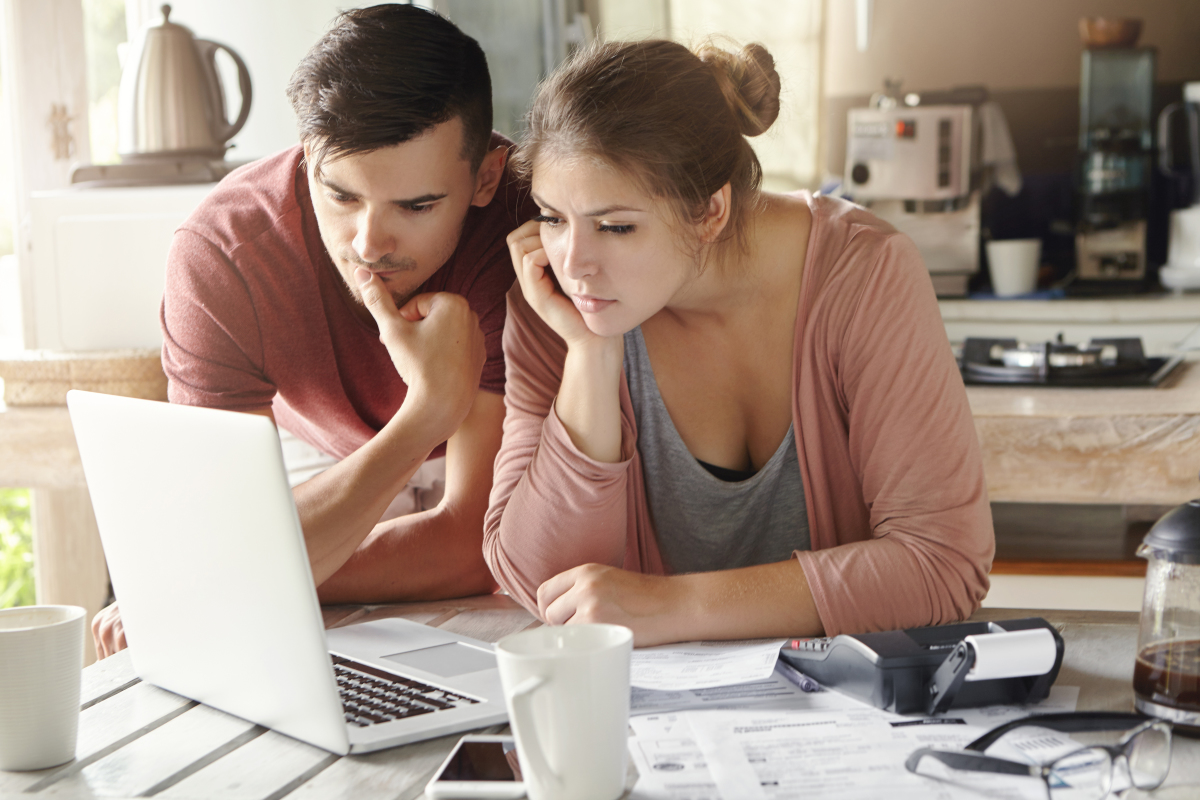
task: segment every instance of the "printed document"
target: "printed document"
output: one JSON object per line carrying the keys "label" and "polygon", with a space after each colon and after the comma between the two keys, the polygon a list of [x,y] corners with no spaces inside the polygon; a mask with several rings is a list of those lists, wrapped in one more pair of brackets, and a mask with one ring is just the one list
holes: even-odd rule
{"label": "printed document", "polygon": [[636,687],[662,691],[677,691],[703,689],[767,680],[774,672],[780,649],[786,640],[752,641],[693,642],[635,649],[632,654],[631,671],[631,684]]}

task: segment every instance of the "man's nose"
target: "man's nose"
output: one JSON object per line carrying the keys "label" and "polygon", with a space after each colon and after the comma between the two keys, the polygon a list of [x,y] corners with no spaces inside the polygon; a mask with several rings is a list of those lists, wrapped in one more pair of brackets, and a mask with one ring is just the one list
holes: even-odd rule
{"label": "man's nose", "polygon": [[366,212],[361,215],[352,245],[357,255],[365,262],[373,263],[394,252],[396,248],[396,239],[387,229],[377,214]]}

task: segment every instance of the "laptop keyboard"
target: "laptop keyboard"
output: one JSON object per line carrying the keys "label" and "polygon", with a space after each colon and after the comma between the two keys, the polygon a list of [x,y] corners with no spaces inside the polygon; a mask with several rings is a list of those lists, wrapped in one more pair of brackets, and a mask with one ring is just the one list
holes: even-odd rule
{"label": "laptop keyboard", "polygon": [[478,703],[479,700],[396,675],[331,653],[336,678],[347,723],[362,727]]}

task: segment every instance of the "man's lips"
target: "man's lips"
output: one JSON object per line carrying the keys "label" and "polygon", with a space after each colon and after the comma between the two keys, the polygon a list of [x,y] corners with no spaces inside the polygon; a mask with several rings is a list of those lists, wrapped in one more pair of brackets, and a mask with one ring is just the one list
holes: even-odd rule
{"label": "man's lips", "polygon": [[581,313],[597,313],[605,309],[616,302],[615,300],[598,298],[586,295],[572,295],[571,299]]}

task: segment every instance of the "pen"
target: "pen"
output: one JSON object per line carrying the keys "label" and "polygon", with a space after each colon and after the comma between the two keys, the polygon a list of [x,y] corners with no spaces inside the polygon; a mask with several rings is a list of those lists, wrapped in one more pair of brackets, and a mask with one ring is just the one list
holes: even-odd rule
{"label": "pen", "polygon": [[784,661],[779,661],[776,668],[782,673],[784,677],[797,686],[802,691],[808,693],[821,691],[821,687],[819,683],[810,677],[800,672]]}

